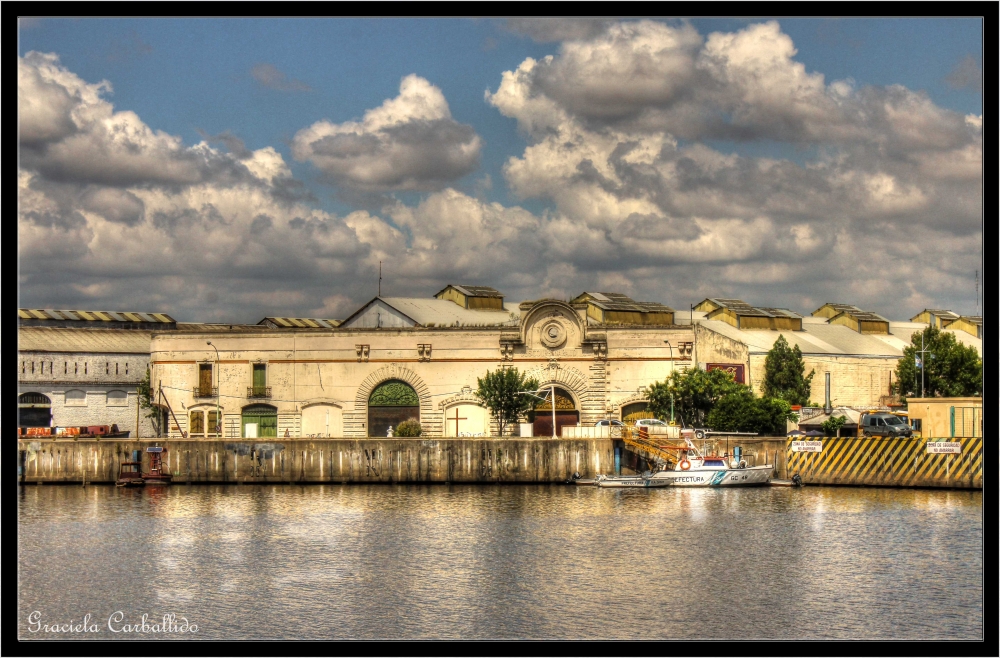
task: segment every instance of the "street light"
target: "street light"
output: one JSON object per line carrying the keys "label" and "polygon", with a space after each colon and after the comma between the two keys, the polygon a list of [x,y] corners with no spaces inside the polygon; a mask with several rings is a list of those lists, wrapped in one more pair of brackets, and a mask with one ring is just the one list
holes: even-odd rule
{"label": "street light", "polygon": [[[217,387],[216,385],[217,393],[217,408],[216,425],[215,429],[217,437],[221,437],[221,424],[220,401],[220,388],[221,380],[220,373],[216,372]],[[212,346],[216,353],[217,358],[216,363],[216,371],[218,371],[220,359],[218,349],[211,341],[207,341],[207,346]]]}

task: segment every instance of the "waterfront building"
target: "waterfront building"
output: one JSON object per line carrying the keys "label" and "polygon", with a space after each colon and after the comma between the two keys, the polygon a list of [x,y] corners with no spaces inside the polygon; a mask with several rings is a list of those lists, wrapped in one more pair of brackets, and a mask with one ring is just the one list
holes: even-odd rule
{"label": "waterfront building", "polygon": [[908,419],[913,427],[926,437],[950,438],[957,437],[982,437],[983,423],[983,397],[957,397],[953,398],[907,398]]}
{"label": "waterfront building", "polygon": [[[498,368],[515,367],[537,380],[550,394],[533,419],[532,434],[539,436],[561,435],[564,426],[593,426],[599,419],[619,418],[646,407],[645,386],[664,379],[675,369],[692,366],[692,327],[674,324],[673,310],[661,304],[637,302],[617,293],[585,293],[573,301],[546,299],[509,305],[495,288],[451,285],[429,298],[375,297],[334,328],[279,327],[264,325],[225,327],[191,327],[153,334],[151,346],[152,381],[168,408],[170,436],[212,436],[219,423],[223,437],[384,436],[404,419],[417,418],[425,436],[471,436],[496,434],[485,408],[474,398],[477,379]],[[555,414],[550,406],[555,392]]]}
{"label": "waterfront building", "polygon": [[116,424],[120,430],[129,431],[134,438],[137,428],[141,436],[155,436],[159,430],[155,419],[147,418],[145,410],[138,414],[137,386],[144,377],[149,363],[150,336],[153,328],[169,330],[178,326],[174,319],[162,313],[147,313],[19,309],[18,348],[18,420],[21,427],[66,427]]}
{"label": "waterfront building", "polygon": [[[831,375],[831,400],[834,405],[863,409],[898,404],[891,390],[897,364],[913,334],[927,327],[927,321],[895,322],[850,304],[826,303],[807,317],[786,309],[755,307],[741,300],[725,299],[706,299],[693,307],[688,320],[694,324],[695,361],[701,369],[723,368],[733,373],[738,382],[750,384],[759,395],[763,381],[765,359],[779,336],[784,336],[790,346],[798,346],[802,353],[806,375],[815,370],[811,393],[812,401],[822,404],[825,400],[825,372]],[[958,324],[959,314],[937,311],[954,315],[942,330],[953,334],[959,342],[974,347],[982,355],[982,341],[975,333]],[[969,318],[968,326],[975,327],[974,318]]]}

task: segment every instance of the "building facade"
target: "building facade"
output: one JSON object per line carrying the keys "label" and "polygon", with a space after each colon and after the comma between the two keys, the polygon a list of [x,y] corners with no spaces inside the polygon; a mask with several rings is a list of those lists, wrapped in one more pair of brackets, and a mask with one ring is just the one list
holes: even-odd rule
{"label": "building facade", "polygon": [[139,409],[137,387],[145,376],[149,361],[150,332],[142,330],[61,328],[31,326],[18,328],[18,421],[20,427],[73,427],[99,425],[117,425],[120,430],[129,431],[131,436],[156,436],[160,429],[154,419],[146,417],[148,410]]}
{"label": "building facade", "polygon": [[[733,373],[737,381],[751,385],[757,393],[761,394],[767,355],[779,337],[783,336],[790,346],[799,346],[807,374],[815,372],[811,385],[811,401],[822,405],[825,401],[825,374],[829,372],[831,381],[831,401],[833,405],[862,409],[882,407],[899,402],[892,390],[896,368],[914,334],[928,327],[927,322],[893,322],[879,315],[848,304],[825,304],[808,316],[801,316],[787,309],[753,307],[741,300],[707,299],[695,307],[690,321],[694,323],[696,363],[703,369],[723,368]],[[970,323],[971,330],[957,323],[943,328],[963,344],[974,347],[982,355],[982,343],[977,326]],[[939,315],[950,314],[957,320],[959,315],[946,311],[935,311]]]}
{"label": "building facade", "polygon": [[[384,436],[406,418],[419,420],[425,436],[463,436],[496,435],[487,411],[475,398],[477,379],[498,368],[513,367],[538,380],[546,400],[535,415],[531,429],[536,436],[560,435],[564,425],[592,425],[603,418],[618,418],[645,402],[644,388],[691,364],[692,328],[669,324],[600,323],[588,315],[589,303],[546,300],[506,306],[494,290],[479,286],[450,286],[431,299],[375,298],[334,329],[252,327],[187,329],[153,334],[151,345],[152,382],[168,408],[170,435],[239,437]],[[664,314],[666,307],[649,308],[649,312]]]}

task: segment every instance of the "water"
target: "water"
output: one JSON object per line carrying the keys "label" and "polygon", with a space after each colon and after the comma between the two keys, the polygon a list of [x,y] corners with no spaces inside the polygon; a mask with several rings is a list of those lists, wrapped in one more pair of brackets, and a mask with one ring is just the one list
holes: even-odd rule
{"label": "water", "polygon": [[[19,636],[109,639],[130,634],[108,630],[108,616],[120,612],[111,625],[120,631],[147,616],[149,627],[129,637],[241,638],[983,638],[983,511],[982,492],[809,487],[799,488],[611,490],[583,486],[347,485],[319,486],[177,486],[126,491],[105,486],[25,486],[19,496]],[[188,632],[158,633],[151,627],[169,613],[188,620]],[[78,624],[89,614],[91,627],[51,633],[52,625]]]}

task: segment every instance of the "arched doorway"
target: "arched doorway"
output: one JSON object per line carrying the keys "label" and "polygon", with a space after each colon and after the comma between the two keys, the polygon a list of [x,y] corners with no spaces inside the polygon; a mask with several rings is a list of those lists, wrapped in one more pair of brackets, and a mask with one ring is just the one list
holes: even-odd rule
{"label": "arched doorway", "polygon": [[648,409],[648,402],[635,402],[622,406],[621,411],[621,419],[624,423],[629,424],[635,423],[636,420],[642,419],[653,418],[654,416]]}
{"label": "arched doorway", "polygon": [[303,437],[339,437],[343,435],[343,417],[341,407],[326,403],[315,403],[303,407],[301,421],[301,433]]}
{"label": "arched doorway", "polygon": [[547,399],[536,406],[534,411],[533,428],[533,435],[537,437],[558,436],[562,434],[561,428],[565,426],[576,426],[579,422],[579,412],[571,395],[564,389],[555,386],[555,416],[556,430],[553,434],[553,417],[551,399],[551,387],[543,386],[542,390],[547,393]]}
{"label": "arched doorway", "polygon": [[20,427],[47,427],[51,426],[51,399],[45,395],[40,393],[31,392],[19,395],[18,400],[18,418]]}
{"label": "arched doorway", "polygon": [[241,414],[242,428],[242,438],[264,438],[277,437],[277,408],[271,405],[261,404],[255,404],[244,407]]}
{"label": "arched doorway", "polygon": [[399,423],[411,418],[420,419],[419,397],[414,389],[408,384],[400,380],[388,380],[380,384],[372,391],[368,401],[368,436],[375,437],[387,437],[389,427],[395,429]]}

